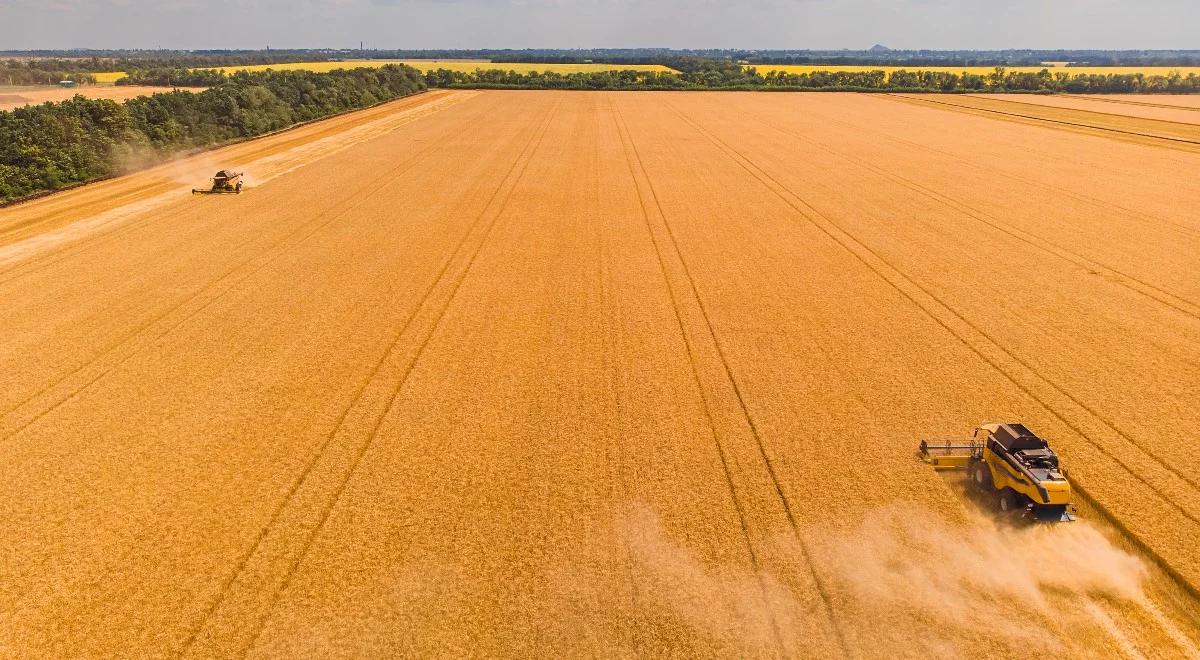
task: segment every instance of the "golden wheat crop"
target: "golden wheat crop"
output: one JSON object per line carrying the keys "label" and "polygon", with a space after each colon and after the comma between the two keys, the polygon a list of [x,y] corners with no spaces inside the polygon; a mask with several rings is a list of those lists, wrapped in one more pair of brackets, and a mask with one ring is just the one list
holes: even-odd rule
{"label": "golden wheat crop", "polygon": [[[1194,209],[1197,127],[1115,112],[1019,106],[1003,98],[827,94],[486,92],[438,90],[0,210],[0,640],[4,654],[19,657],[844,657],[1197,657],[1200,631],[1192,589],[1199,583],[1200,450],[1185,431],[1196,427],[1200,356],[1200,227]],[[1054,443],[1081,495],[1080,522],[1054,527],[1010,526],[913,456],[918,437],[964,435],[983,421],[1023,421]],[[248,187],[240,196],[192,197],[188,191],[225,166],[246,171]]]}

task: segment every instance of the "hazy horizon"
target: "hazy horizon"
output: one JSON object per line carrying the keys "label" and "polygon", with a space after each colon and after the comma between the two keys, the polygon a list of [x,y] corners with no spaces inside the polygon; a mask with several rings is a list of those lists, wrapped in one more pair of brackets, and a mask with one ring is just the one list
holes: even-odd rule
{"label": "hazy horizon", "polygon": [[627,48],[866,49],[877,43],[896,49],[1197,49],[1193,27],[1200,18],[1200,4],[1181,0],[1118,1],[1114,0],[1017,0],[1004,4],[983,0],[795,0],[746,0],[728,3],[667,1],[635,3],[631,0],[257,0],[51,0],[0,0],[0,50],[88,48],[351,48],[363,41],[367,48],[399,49],[568,48]]}

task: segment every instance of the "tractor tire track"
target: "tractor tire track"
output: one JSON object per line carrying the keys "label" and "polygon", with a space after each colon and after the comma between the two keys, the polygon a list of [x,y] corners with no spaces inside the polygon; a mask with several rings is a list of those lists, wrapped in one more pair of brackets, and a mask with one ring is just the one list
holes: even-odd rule
{"label": "tractor tire track", "polygon": [[166,223],[177,219],[189,210],[185,207],[179,207],[173,212],[162,215],[151,216],[132,222],[123,224],[106,232],[96,232],[83,241],[66,245],[62,248],[44,253],[32,260],[21,262],[9,269],[0,271],[0,286],[6,285],[28,275],[34,274],[95,247],[106,245],[150,224],[158,222]]}
{"label": "tractor tire track", "polygon": [[[358,188],[349,201],[334,206],[295,228],[254,255],[227,269],[191,294],[159,314],[135,327],[133,331],[106,347],[101,352],[79,367],[54,381],[0,415],[0,421],[7,420],[24,407],[97,364],[122,347],[136,340],[157,324],[195,301],[204,299],[200,305],[157,334],[141,342],[74,388],[69,388],[67,394],[0,436],[0,443],[8,441],[80,393],[152,344],[181,326],[283,255],[301,245],[320,231],[362,204],[375,192],[387,186],[390,181],[402,176],[427,156],[436,153],[436,148],[451,135],[448,133],[426,145],[396,166],[377,176]],[[248,266],[248,270],[219,291],[209,294],[215,287]],[[251,244],[256,238],[252,237],[238,246]]]}
{"label": "tractor tire track", "polygon": [[1174,110],[1182,110],[1200,112],[1200,107],[1195,107],[1183,105],[1176,105],[1160,103],[1154,103],[1124,99],[1119,99],[1087,95],[1069,94],[1058,94],[1054,96],[1100,102],[1104,102],[1137,106],[1158,108]]}
{"label": "tractor tire track", "polygon": [[[712,394],[702,381],[693,342],[689,337],[680,307],[680,303],[672,283],[662,250],[669,249],[674,253],[703,323],[709,339],[739,408],[738,413],[755,441],[757,455],[774,490],[774,497],[782,508],[792,535],[798,543],[802,557],[822,604],[824,616],[843,657],[853,656],[834,610],[829,588],[814,566],[812,548],[801,534],[797,520],[775,468],[748,407],[691,273],[622,113],[614,104],[612,110],[629,150],[626,155],[631,175],[638,190],[638,195],[647,229],[657,254],[661,271],[674,308],[681,335],[686,345],[696,385],[704,401],[705,412],[722,465],[730,492],[742,523],[746,543],[766,600],[766,588],[761,563],[751,541],[744,506],[739,501],[729,459],[716,431],[710,398]],[[646,202],[646,196],[653,200],[653,214],[658,217],[671,247],[666,249],[656,237],[650,218],[651,212]],[[769,610],[776,627],[776,634],[782,651],[786,652],[774,613]],[[643,195],[636,172],[640,173],[648,190]]]}
{"label": "tractor tire track", "polygon": [[[1101,208],[1112,210],[1140,219],[1143,223],[1155,227],[1167,227],[1182,235],[1192,238],[1200,237],[1200,229],[1192,225],[1177,222],[1151,214],[1141,210],[1124,206],[1118,203],[1083,194],[1061,187],[1052,185],[1036,179],[1029,179],[994,166],[990,166],[926,144],[907,139],[862,125],[826,116],[821,120],[845,127],[853,131],[870,134],[873,138],[885,140],[941,156],[983,172],[991,174],[1054,194],[1063,196]],[[869,97],[876,98],[876,94]]]}
{"label": "tractor tire track", "polygon": [[[622,386],[619,361],[620,339],[615,329],[626,325],[625,317],[614,281],[612,235],[617,230],[610,215],[596,221],[589,216],[589,230],[595,232],[599,285],[599,306],[609,323],[605,323],[602,335],[603,359],[606,387],[612,402],[614,424],[605,428],[605,452],[615,501],[635,502],[631,483],[629,451],[626,445],[626,394]],[[624,552],[623,569],[630,591],[628,604],[631,611],[638,611],[643,598],[635,573],[636,562],[631,541],[627,536],[622,538],[621,543]],[[643,647],[639,627],[633,627],[626,642],[633,648]],[[598,172],[603,168],[599,150],[592,150],[591,167]],[[597,177],[592,194],[594,199],[601,198],[600,181]],[[609,97],[608,107],[611,115],[612,101]]]}
{"label": "tractor tire track", "polygon": [[[121,557],[125,556],[125,552],[119,556],[113,558],[113,561],[110,562],[110,568],[103,572],[96,579],[97,584],[103,582],[111,574],[120,570],[121,561]],[[342,412],[340,417],[338,419],[340,424],[344,420],[350,409],[353,405],[353,400]],[[369,381],[369,379],[357,390],[356,399],[362,393]],[[438,147],[442,142],[438,140],[434,140],[429,148],[432,149]],[[380,363],[376,365],[375,370],[371,373],[374,374],[378,370],[384,358],[386,358],[386,352],[380,360]],[[471,125],[475,125],[477,117],[473,116],[469,119]],[[130,548],[126,550],[126,553],[131,552],[134,544],[130,544]],[[147,534],[152,532],[154,530],[147,530]],[[177,327],[182,324],[182,322],[172,328]],[[140,534],[138,538],[142,538]],[[195,314],[190,315],[194,316]]]}
{"label": "tractor tire track", "polygon": [[[1087,109],[1081,109],[1038,103],[1032,103],[1027,100],[1017,100],[1013,98],[998,98],[989,94],[964,94],[960,97],[978,99],[985,102],[1008,104],[1035,109],[1053,109],[1082,112],[1122,120],[1139,119],[1166,124],[1170,124],[1189,129],[1195,128],[1197,124],[1157,118],[1143,117],[1107,111]],[[1081,98],[1077,96],[1073,98]]]}
{"label": "tractor tire track", "polygon": [[1103,272],[1109,275],[1109,280],[1135,293],[1189,317],[1200,320],[1200,303],[1168,291],[1158,286],[1106,264],[1089,258],[1071,250],[1061,244],[1008,224],[999,218],[960,200],[927,187],[913,180],[860,159],[837,151],[825,145],[770,123],[760,116],[756,121],[756,125],[763,125],[782,134],[799,140],[899,184],[941,205],[1020,241],[1040,251],[1058,259],[1089,270]]}
{"label": "tractor tire track", "polygon": [[[210,657],[215,654],[245,656],[255,644],[279,598],[288,587],[295,572],[320,534],[365,455],[375,441],[389,412],[393,409],[408,378],[435,332],[491,233],[539,146],[558,108],[556,103],[540,120],[499,185],[446,260],[367,378],[363,381],[327,436],[310,458],[266,523],[182,645],[181,655],[187,657]],[[218,619],[223,608],[239,606],[232,595],[242,579],[254,580],[270,566],[251,571],[251,564],[261,557],[263,562],[270,562],[272,533],[288,526],[282,524],[288,511],[297,507],[302,490],[317,471],[318,464],[328,456],[355,409],[359,407],[371,386],[388,363],[396,360],[397,350],[409,334],[417,334],[414,352],[399,366],[399,375],[379,410],[370,416],[369,429],[364,441],[349,449],[348,466],[337,476],[330,477],[336,484],[328,496],[313,495],[319,502],[313,521],[295,526],[304,531],[295,549],[287,547],[287,539],[279,540],[286,547],[274,552],[287,560],[282,574],[264,578],[274,583],[266,588],[243,587],[249,596],[262,598],[259,608],[251,605],[255,615],[247,627],[221,626],[214,630],[210,624]],[[439,287],[444,289],[441,302],[423,328],[410,331],[434,298]],[[467,254],[465,263],[452,274],[452,267],[460,254]],[[469,246],[471,236],[477,233],[481,235]]]}
{"label": "tractor tire track", "polygon": [[[1098,452],[1121,468],[1184,518],[1200,528],[1200,519],[1093,437],[1080,423],[1072,420],[1009,368],[1005,368],[1004,361],[1013,362],[1030,377],[1064,399],[1068,407],[1076,407],[1084,412],[1084,418],[1091,417],[1102,428],[1136,448],[1136,443],[1108,425],[1088,408],[1006,349],[994,339],[944,301],[825,216],[745,156],[668,104],[682,119],[704,135],[716,146],[793,209],[798,216],[818,229],[869,269],[941,327]],[[1132,540],[1141,545],[1156,562],[1168,568],[1170,574],[1186,591],[1200,597],[1200,589],[1194,580],[1173,569],[1169,561],[1125,525],[1119,522],[1107,508],[1099,507]],[[1081,488],[1083,495],[1094,502],[1096,498]],[[1195,492],[1191,479],[1181,478]],[[1159,467],[1163,467],[1159,459],[1148,455]],[[1167,466],[1166,471],[1178,477],[1177,472]]]}
{"label": "tractor tire track", "polygon": [[[920,104],[933,105],[953,108],[960,111],[987,113],[1024,120],[1035,123],[1086,129],[1088,133],[1100,136],[1110,134],[1142,138],[1139,142],[1151,146],[1193,152],[1200,150],[1200,141],[1115,128],[1051,118],[967,105],[916,97],[900,94],[887,94],[887,98]],[[1195,127],[1189,124],[1180,124],[1186,126]]]}
{"label": "tractor tire track", "polygon": [[773,636],[776,646],[783,652],[782,634],[774,612],[770,607],[762,563],[751,540],[748,519],[745,507],[738,496],[729,458],[719,438],[707,392],[702,384],[694,348],[685,326],[674,289],[670,285],[669,274],[649,218],[649,212],[628,151],[628,145],[631,141],[618,110],[610,98],[610,111],[621,141],[627,167],[637,195],[647,233],[655,250],[656,258],[671,304],[680,336],[686,351],[693,383],[700,396],[707,426],[722,469],[726,487],[739,522],[741,537],[757,581],[763,608],[770,618]]}

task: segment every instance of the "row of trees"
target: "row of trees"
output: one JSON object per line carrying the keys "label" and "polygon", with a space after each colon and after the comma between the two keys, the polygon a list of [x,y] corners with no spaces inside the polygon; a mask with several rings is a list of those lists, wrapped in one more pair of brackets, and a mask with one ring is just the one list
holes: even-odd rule
{"label": "row of trees", "polygon": [[426,87],[420,73],[410,67],[391,65],[375,69],[340,70],[324,74],[299,71],[242,72],[222,77],[220,83],[200,93],[178,91],[135,98],[122,103],[78,97],[62,103],[48,103],[0,113],[0,202],[84,181],[122,173],[132,166],[151,163],[185,151],[213,146],[282,129],[292,125],[415,93]]}
{"label": "row of trees", "polygon": [[140,70],[136,69],[128,72],[125,77],[118,79],[115,84],[121,86],[130,85],[196,87],[208,87],[222,84],[226,78],[219,69],[197,69],[164,67]]}
{"label": "row of trees", "polygon": [[89,73],[69,63],[58,60],[1,60],[0,65],[0,85],[40,85],[55,84],[63,80],[72,80],[78,83],[86,84],[95,83],[95,77]]}
{"label": "row of trees", "polygon": [[844,71],[815,71],[807,73],[771,71],[761,75],[757,69],[722,60],[683,59],[672,62],[678,72],[661,72],[625,70],[562,74],[551,72],[520,73],[493,69],[484,69],[468,72],[439,69],[426,72],[424,81],[431,87],[472,88],[638,90],[729,89],[892,91],[963,92],[1120,93],[1200,93],[1200,77],[1193,73],[1184,76],[1177,72],[1166,75],[1126,74],[1076,74],[1062,71],[1016,72],[999,67],[987,74],[897,70],[889,75],[883,70]]}
{"label": "row of trees", "polygon": [[[327,61],[333,57],[322,51],[203,51],[199,52],[178,51],[104,51],[85,57],[62,57],[63,51],[48,51],[51,56],[0,59],[0,85],[28,85],[55,84],[62,80],[71,80],[81,84],[92,84],[96,83],[95,72],[129,71],[134,76],[161,75],[168,71],[183,72],[200,69],[307,61]],[[206,86],[211,83],[195,83],[195,86]]]}

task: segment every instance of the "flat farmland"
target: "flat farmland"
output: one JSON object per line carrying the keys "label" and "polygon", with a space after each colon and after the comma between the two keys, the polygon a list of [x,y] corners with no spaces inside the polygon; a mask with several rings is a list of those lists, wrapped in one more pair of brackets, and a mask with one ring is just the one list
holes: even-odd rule
{"label": "flat farmland", "polygon": [[[955,96],[951,105],[873,94],[435,92],[222,150],[176,167],[152,170],[0,210],[0,650],[18,656],[563,656],[1026,657],[1031,649],[1065,657],[1200,657],[1199,450],[1193,437],[1200,413],[1199,155],[1151,118],[1120,118],[1009,117]],[[1081,522],[1046,529],[1002,526],[914,456],[919,437],[961,436],[993,420],[1022,421],[1052,441],[1080,493]],[[215,163],[246,169],[250,185],[242,196],[190,197]]]}

